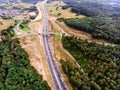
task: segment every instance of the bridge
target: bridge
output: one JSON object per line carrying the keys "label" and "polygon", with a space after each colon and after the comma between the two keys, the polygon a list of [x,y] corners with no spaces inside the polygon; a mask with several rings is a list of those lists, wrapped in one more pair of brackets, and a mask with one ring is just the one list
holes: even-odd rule
{"label": "bridge", "polygon": [[59,34],[61,33],[55,32],[50,32],[46,33],[36,33],[34,34],[43,35],[47,35],[45,36],[50,35]]}
{"label": "bridge", "polygon": [[51,32],[45,33],[41,33],[37,32],[39,33],[35,32],[28,32],[30,33],[24,32],[24,34],[18,35],[18,37],[22,37],[34,35],[42,35],[40,36],[44,35],[42,36],[47,36],[56,35],[54,34],[62,35],[62,33],[56,32]]}

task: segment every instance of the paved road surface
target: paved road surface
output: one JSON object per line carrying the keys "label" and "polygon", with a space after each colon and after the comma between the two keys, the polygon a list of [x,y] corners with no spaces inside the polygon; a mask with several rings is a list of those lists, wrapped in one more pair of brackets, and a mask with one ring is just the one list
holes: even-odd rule
{"label": "paved road surface", "polygon": [[[48,40],[48,35],[42,35],[44,47],[45,52],[48,64],[52,78],[54,82],[55,88],[57,90],[67,90],[66,86],[63,80],[60,72],[58,68],[54,58],[52,52],[50,48],[50,44]],[[43,17],[44,15],[44,20],[43,31],[41,32],[46,33],[48,32],[48,15],[46,10],[44,6],[44,4],[47,2],[45,1],[42,5],[43,15],[44,13]]]}

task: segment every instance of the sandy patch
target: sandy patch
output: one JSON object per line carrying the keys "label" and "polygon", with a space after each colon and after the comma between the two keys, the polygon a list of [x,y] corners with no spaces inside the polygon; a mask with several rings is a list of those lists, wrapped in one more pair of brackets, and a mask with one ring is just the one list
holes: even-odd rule
{"label": "sandy patch", "polygon": [[[62,9],[62,6],[67,5],[62,1],[55,1],[49,4],[46,4],[46,7],[50,15],[53,16],[60,18],[64,18],[62,17],[67,18],[76,18],[74,17],[79,18],[83,18],[86,16],[82,15],[76,15],[76,13],[71,12],[71,8],[69,8],[65,10]],[[58,15],[59,14],[61,15]]]}
{"label": "sandy patch", "polygon": [[[61,56],[61,52],[59,52],[60,47],[59,49],[60,42],[59,44],[59,39],[56,39],[53,34],[52,36],[51,36],[49,36],[49,40],[51,49],[53,54],[55,57],[56,62],[59,69],[61,73],[63,79],[66,84],[66,85],[68,89],[69,90],[73,90],[69,82],[68,78],[64,72],[61,65],[60,60],[62,57],[63,59],[63,54],[66,54],[62,52],[62,54]],[[49,27],[49,32],[53,32],[56,31],[57,28],[57,33],[59,29],[60,28],[53,25],[55,24],[49,21],[50,22]],[[67,57],[69,57],[68,55]],[[70,57],[69,59],[71,59]]]}
{"label": "sandy patch", "polygon": [[37,21],[42,19],[42,15],[41,6],[42,3],[40,1],[39,4],[38,2],[36,6],[38,11],[39,12],[36,18],[34,18],[36,19],[32,21]]}
{"label": "sandy patch", "polygon": [[4,29],[6,29],[10,26],[13,26],[15,24],[14,21],[10,21],[10,22],[5,20],[1,18],[0,19],[1,24],[0,27],[0,31]]}

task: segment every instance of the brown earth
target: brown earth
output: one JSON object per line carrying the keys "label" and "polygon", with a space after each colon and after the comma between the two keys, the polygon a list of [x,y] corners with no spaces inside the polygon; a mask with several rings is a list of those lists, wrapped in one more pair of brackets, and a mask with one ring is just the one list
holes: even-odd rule
{"label": "brown earth", "polygon": [[[48,11],[51,16],[54,16],[58,18],[64,18],[62,17],[67,18],[82,18],[86,16],[83,15],[78,15],[77,17],[76,13],[72,13],[71,10],[71,8],[69,8],[65,10],[64,11],[61,7],[65,5],[67,5],[62,1],[55,1],[49,4],[46,4],[46,7]],[[62,15],[57,15],[60,13]],[[59,7],[58,8],[58,9],[55,8]]]}
{"label": "brown earth", "polygon": [[[46,60],[46,59],[43,48],[42,40],[41,36],[36,35],[33,35],[29,36],[21,38],[21,45],[27,52],[29,56],[31,65],[35,68],[40,75],[42,75],[44,80],[46,80],[52,89],[53,90],[54,90],[54,87],[52,79],[50,73]],[[38,32],[38,28],[40,30],[42,30],[42,29],[41,25],[42,26],[41,22],[34,22],[30,23],[30,24],[33,29],[33,32]]]}
{"label": "brown earth", "polygon": [[83,31],[81,30],[74,29],[67,26],[65,23],[61,22],[57,22],[58,25],[62,28],[63,28],[63,30],[72,36],[75,36],[85,40],[86,39],[89,41],[94,41],[94,42],[102,44],[103,43],[107,45],[107,44],[111,44],[110,43],[106,41],[101,39],[97,39],[93,38],[91,34]]}
{"label": "brown earth", "polygon": [[[55,38],[54,35],[49,37],[50,46],[52,50],[55,57],[55,59],[61,73],[62,73],[62,77],[63,77],[63,79],[65,82],[68,89],[68,90],[73,90],[70,83],[69,83],[68,77],[66,75],[63,70],[61,65],[61,62],[60,61],[61,58],[65,58],[66,59],[65,57],[69,57],[67,58],[69,60],[72,59],[66,53],[62,51],[60,47],[59,39]],[[55,28],[55,26],[53,26],[53,24],[49,21],[50,24],[49,24],[49,32],[54,32],[54,31],[57,31],[58,32],[57,30],[59,30],[59,28]],[[56,30],[56,29],[58,29]]]}
{"label": "brown earth", "polygon": [[0,19],[0,23],[1,21],[0,27],[0,31],[4,29],[6,29],[10,26],[12,26],[16,23],[14,21],[10,21],[10,22],[5,20],[1,18]]}

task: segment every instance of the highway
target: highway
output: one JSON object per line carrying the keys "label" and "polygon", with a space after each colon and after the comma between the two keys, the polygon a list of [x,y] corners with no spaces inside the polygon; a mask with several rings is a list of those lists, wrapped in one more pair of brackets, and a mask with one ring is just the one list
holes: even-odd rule
{"label": "highway", "polygon": [[[49,68],[52,78],[52,79],[54,83],[55,89],[58,90],[67,90],[66,86],[62,78],[61,74],[55,61],[55,59],[52,52],[50,48],[50,42],[48,40],[49,36],[46,34],[47,35],[43,34],[42,36],[44,48],[45,53],[47,61]],[[43,16],[44,20],[42,33],[48,33],[48,15],[45,7],[44,6],[46,2],[47,1],[44,1],[41,7],[43,11]]]}

